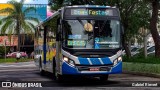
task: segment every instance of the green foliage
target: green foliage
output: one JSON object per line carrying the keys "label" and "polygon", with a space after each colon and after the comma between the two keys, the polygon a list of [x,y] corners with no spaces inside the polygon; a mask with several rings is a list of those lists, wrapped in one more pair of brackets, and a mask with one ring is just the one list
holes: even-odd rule
{"label": "green foliage", "polygon": [[[13,63],[17,62],[16,59],[17,58],[6,58],[6,60],[4,59],[0,59],[0,63]],[[23,58],[22,58],[17,61],[19,62],[26,62],[31,61],[31,59]]]}
{"label": "green foliage", "polygon": [[144,0],[110,0],[108,3],[108,5],[115,6],[119,8],[121,17],[122,24],[124,27],[124,33],[122,43],[126,51],[126,54],[129,58],[130,56],[130,52],[127,46],[127,44],[129,45],[128,41],[129,42],[132,40],[130,39],[134,39],[138,37],[138,39],[140,38],[139,42],[140,41],[142,41],[141,35],[140,37],[141,33],[140,35],[139,30],[141,28],[147,29],[149,24],[150,18],[151,17],[150,14],[150,3]]}
{"label": "green foliage", "polygon": [[136,72],[142,73],[155,74],[160,74],[160,64],[151,64],[141,63],[137,63],[123,62],[123,71],[135,72],[138,73]]}
{"label": "green foliage", "polygon": [[127,62],[138,63],[142,63],[155,64],[160,64],[160,58],[157,58],[153,56],[148,56],[147,58],[143,58],[145,57],[141,55],[141,56],[134,57],[128,58],[125,56],[123,58],[123,62]]}
{"label": "green foliage", "polygon": [[[5,53],[5,46],[0,46],[0,55],[2,55],[0,58],[4,57]],[[10,48],[11,47],[6,47],[6,53],[9,52]]]}
{"label": "green foliage", "polygon": [[60,10],[60,7],[64,6],[63,2],[65,1],[63,0],[54,0],[53,4],[51,6],[51,10],[56,10],[56,12],[59,8]]}
{"label": "green foliage", "polygon": [[125,36],[127,40],[131,40],[129,39],[136,36],[134,35],[137,35],[138,31],[141,27],[148,28],[150,16],[150,4],[144,0],[110,0],[108,4],[113,6],[115,5],[119,8],[121,16],[122,22],[122,23],[124,26]]}
{"label": "green foliage", "polygon": [[104,0],[94,0],[96,6],[97,5],[106,5],[108,3]]}
{"label": "green foliage", "polygon": [[145,73],[149,73],[149,74],[153,73],[160,74],[160,58],[157,58],[153,56],[148,56],[146,59],[142,53],[143,49],[139,50],[142,52],[137,56],[135,57],[127,58],[125,55],[123,58],[123,70],[126,71],[136,72]]}
{"label": "green foliage", "polygon": [[58,10],[60,7],[68,5],[105,5],[108,3],[104,0],[54,0],[54,1],[51,8],[53,10]]}

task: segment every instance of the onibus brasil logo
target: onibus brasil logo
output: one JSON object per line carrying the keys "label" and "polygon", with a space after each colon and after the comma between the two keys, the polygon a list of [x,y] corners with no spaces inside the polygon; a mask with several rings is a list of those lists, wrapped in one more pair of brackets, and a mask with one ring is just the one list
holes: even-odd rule
{"label": "onibus brasil logo", "polygon": [[40,83],[21,83],[17,82],[19,83],[15,82],[2,82],[2,87],[42,87],[42,84]]}

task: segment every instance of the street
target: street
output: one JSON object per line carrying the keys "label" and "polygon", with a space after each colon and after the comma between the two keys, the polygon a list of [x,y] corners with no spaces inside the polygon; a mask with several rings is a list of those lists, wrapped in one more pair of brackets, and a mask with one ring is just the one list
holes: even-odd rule
{"label": "street", "polygon": [[[72,77],[66,78],[63,83],[58,83],[53,80],[52,75],[51,73],[46,73],[46,75],[45,76],[41,76],[39,73],[38,69],[35,65],[33,61],[32,62],[28,62],[9,64],[0,64],[0,81],[2,82],[6,82],[6,81],[22,83],[29,82],[33,82],[42,83],[42,87],[44,87],[47,89],[55,88],[55,90],[59,89],[60,90],[66,89],[69,90],[75,90],[75,88],[79,90],[83,90],[83,89],[87,90],[91,89],[96,90],[103,89],[111,89],[109,90],[115,89],[120,90],[124,87],[126,88],[135,89],[136,87],[136,90],[141,89],[151,88],[153,89],[153,86],[150,87],[136,86],[137,83],[150,83],[154,84],[158,83],[158,86],[159,86],[160,83],[157,81],[160,81],[160,78],[155,78],[142,76],[126,74],[117,74],[111,75],[109,76],[109,80],[106,82],[101,82],[96,78],[78,77]],[[154,86],[154,90],[158,90],[158,88],[157,86]],[[42,88],[33,88],[38,90],[40,89],[44,89]],[[14,89],[14,88],[15,87],[11,88]],[[27,89],[26,87],[25,89]],[[120,87],[122,88],[119,88]]]}

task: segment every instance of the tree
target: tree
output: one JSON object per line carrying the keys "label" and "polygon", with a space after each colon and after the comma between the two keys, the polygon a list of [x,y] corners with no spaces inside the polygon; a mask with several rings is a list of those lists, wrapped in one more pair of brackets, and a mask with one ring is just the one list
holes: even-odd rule
{"label": "tree", "polygon": [[53,0],[55,1],[51,0],[49,1],[53,4],[52,5],[51,9],[53,10],[56,10],[63,6],[68,5],[106,5],[107,2],[104,0]]}
{"label": "tree", "polygon": [[64,0],[53,0],[55,1],[50,0],[51,6],[51,10],[55,11],[56,10],[60,9],[60,6],[61,8],[64,4]]}
{"label": "tree", "polygon": [[122,43],[128,57],[132,56],[131,55],[129,48],[128,43],[132,37],[135,37],[133,36],[137,35],[139,29],[142,27],[148,28],[147,25],[148,27],[149,17],[150,17],[149,10],[148,2],[144,2],[143,0],[112,0],[107,3],[112,6],[116,5],[119,8],[121,17],[122,23],[124,27],[124,34],[122,39]]}
{"label": "tree", "polygon": [[39,23],[38,19],[32,16],[25,16],[30,12],[35,11],[37,10],[33,7],[29,7],[24,10],[22,10],[23,4],[24,4],[24,0],[22,0],[19,2],[13,0],[11,1],[10,1],[7,3],[12,5],[12,7],[8,7],[1,10],[0,9],[0,13],[8,13],[9,15],[1,20],[4,22],[1,29],[1,33],[3,34],[7,33],[9,35],[14,34],[18,35],[18,46],[17,50],[20,51],[20,34],[24,33],[27,34],[33,34],[34,31],[34,27],[33,22],[30,21],[33,21]]}
{"label": "tree", "polygon": [[150,31],[152,35],[155,45],[155,55],[156,57],[160,57],[160,38],[157,28],[158,14],[158,7],[160,3],[159,4],[159,0],[150,0],[150,2],[152,6],[152,16],[150,22]]}

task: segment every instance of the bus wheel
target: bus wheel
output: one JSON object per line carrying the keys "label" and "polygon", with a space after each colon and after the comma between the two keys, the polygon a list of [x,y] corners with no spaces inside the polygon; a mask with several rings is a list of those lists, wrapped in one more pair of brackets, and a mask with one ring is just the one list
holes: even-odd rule
{"label": "bus wheel", "polygon": [[53,73],[53,77],[56,82],[62,82],[63,80],[62,75],[59,75],[56,71],[55,67],[54,66]]}
{"label": "bus wheel", "polygon": [[62,75],[56,74],[55,78],[56,82],[63,82],[63,78]]}
{"label": "bus wheel", "polygon": [[104,82],[108,80],[108,76],[110,75],[103,75],[101,76],[100,77],[100,81]]}
{"label": "bus wheel", "polygon": [[39,70],[41,75],[44,75],[45,73],[45,72],[42,68],[42,62],[40,57],[39,62]]}

